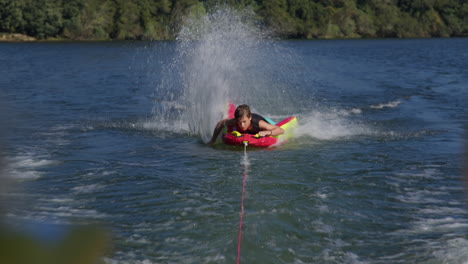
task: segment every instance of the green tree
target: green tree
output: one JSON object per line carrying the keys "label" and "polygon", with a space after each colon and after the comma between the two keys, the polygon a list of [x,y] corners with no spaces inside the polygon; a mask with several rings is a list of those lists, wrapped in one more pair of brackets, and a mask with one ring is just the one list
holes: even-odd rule
{"label": "green tree", "polygon": [[0,0],[0,31],[12,33],[23,33],[26,23],[23,16],[24,5],[24,1],[6,0]]}
{"label": "green tree", "polygon": [[167,26],[169,22],[169,15],[171,11],[171,2],[167,0],[143,0],[138,2],[140,13],[140,23],[144,30],[143,34],[141,38],[146,40],[159,39],[165,39],[169,38],[169,30]]}
{"label": "green tree", "polygon": [[[223,0],[221,4],[241,9],[248,8],[255,12],[255,23],[259,22],[276,31],[279,36],[299,38],[345,38],[368,37],[423,37],[468,36],[468,3],[464,0]],[[23,33],[42,39],[58,37],[73,39],[168,39],[175,36],[182,25],[205,14],[206,10],[213,11],[219,7],[220,1],[216,0],[0,0],[0,31],[14,33]]]}
{"label": "green tree", "polygon": [[82,25],[82,21],[81,14],[83,10],[83,2],[80,0],[70,0],[63,3],[63,15],[62,13],[63,21],[63,31],[62,35],[67,38],[72,39],[76,39],[80,36],[83,29]]}
{"label": "green tree", "polygon": [[390,2],[374,0],[369,3],[375,11],[374,19],[374,23],[376,27],[376,37],[397,37],[396,30],[396,25],[399,19],[400,9],[399,11],[398,7]]}
{"label": "green tree", "polygon": [[263,0],[260,5],[261,7],[259,11],[260,15],[264,17],[265,23],[271,27],[281,36],[290,37],[297,36],[297,32],[295,28],[295,22],[288,12],[288,1],[286,0],[269,1]]}
{"label": "green tree", "polygon": [[367,38],[375,36],[376,32],[376,28],[373,20],[371,16],[371,14],[365,13],[367,12],[361,9],[359,9],[355,11],[354,18],[356,26],[356,34],[357,34],[362,37]]}
{"label": "green tree", "polygon": [[61,1],[57,0],[30,0],[25,3],[25,6],[23,11],[23,15],[26,22],[25,31],[28,35],[43,39],[52,37],[56,37],[62,30],[63,26],[62,14]]}
{"label": "green tree", "polygon": [[447,28],[451,35],[461,35],[463,31],[463,24],[462,17],[468,15],[468,11],[464,16],[463,13],[458,14],[464,4],[460,1],[452,0],[437,0],[434,4],[434,8],[440,15],[442,19],[444,24],[447,25]]}
{"label": "green tree", "polygon": [[137,39],[138,37],[143,35],[143,29],[140,25],[140,21],[138,5],[134,1],[124,0],[116,0],[116,11],[114,15],[114,27],[110,37],[117,39]]}
{"label": "green tree", "polygon": [[462,21],[463,27],[461,35],[466,36],[468,36],[468,3],[463,3],[462,7],[459,12],[459,17],[461,17]]}
{"label": "green tree", "polygon": [[171,21],[173,33],[175,36],[182,26],[183,25],[194,20],[195,19],[200,17],[206,14],[206,10],[203,4],[197,0],[173,0],[173,7],[171,17]]}

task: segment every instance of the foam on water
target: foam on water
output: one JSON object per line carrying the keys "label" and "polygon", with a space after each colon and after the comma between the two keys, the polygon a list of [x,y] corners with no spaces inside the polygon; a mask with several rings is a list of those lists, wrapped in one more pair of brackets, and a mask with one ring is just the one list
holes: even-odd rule
{"label": "foam on water", "polygon": [[467,264],[468,262],[468,240],[464,238],[453,238],[455,239],[450,239],[440,245],[439,249],[434,250],[432,254],[439,260],[445,263],[449,263],[447,260],[450,260],[450,263],[460,263]]}
{"label": "foam on water", "polygon": [[174,122],[172,123],[158,123],[153,121],[155,120],[149,120],[145,121],[140,124],[142,126],[138,126],[145,130],[155,131],[160,132],[167,132],[177,134],[183,133],[187,133],[190,131],[189,128],[188,124],[181,119],[177,119],[179,120],[174,120]]}
{"label": "foam on water", "polygon": [[350,113],[349,111],[331,109],[329,110],[319,110],[310,112],[310,113],[298,116],[300,121],[295,133],[296,137],[307,136],[321,140],[332,140],[340,138],[343,138],[360,135],[370,135],[374,133],[368,126],[356,121],[349,117]]}
{"label": "foam on water", "polygon": [[377,104],[375,105],[371,105],[370,108],[377,109],[391,108],[395,108],[398,107],[401,103],[400,99],[395,101],[391,101],[387,103]]}
{"label": "foam on water", "polygon": [[298,118],[298,125],[294,132],[295,137],[309,137],[320,140],[328,140],[345,139],[357,136],[368,136],[379,137],[391,140],[424,136],[429,134],[436,133],[436,131],[426,130],[403,132],[388,130],[383,127],[379,127],[378,122],[370,122],[367,120],[369,113],[377,111],[384,111],[389,108],[398,108],[406,98],[400,99],[383,103],[351,108],[348,109],[336,107],[322,106],[317,103],[313,103],[314,107],[307,112],[297,114]]}
{"label": "foam on water", "polygon": [[96,210],[92,209],[79,209],[68,206],[63,206],[53,207],[53,203],[49,205],[35,207],[33,211],[24,211],[19,214],[13,213],[8,213],[7,216],[13,219],[20,219],[24,221],[46,222],[56,224],[60,224],[73,223],[77,219],[98,219],[105,218],[107,215]]}
{"label": "foam on water", "polygon": [[38,155],[30,154],[26,154],[24,155],[20,155],[15,157],[7,158],[6,169],[5,171],[6,175],[14,179],[25,180],[31,180],[38,179],[41,175],[40,169],[43,167],[52,165],[56,163],[55,161],[51,160],[46,157]]}
{"label": "foam on water", "polygon": [[[394,182],[393,186],[396,191],[394,198],[403,204],[410,204],[415,206],[415,210],[412,211],[412,219],[405,228],[393,232],[393,235],[406,237],[414,242],[410,250],[424,256],[424,252],[432,252],[433,260],[445,263],[468,263],[468,252],[466,248],[468,241],[464,235],[468,229],[468,212],[460,207],[462,203],[452,193],[461,193],[463,186],[459,186],[447,188],[445,187],[441,188],[439,182],[453,180],[445,174],[442,173],[439,166],[427,165],[425,166],[415,166],[401,172],[396,172],[393,177],[388,177],[389,180]],[[421,181],[430,182],[433,184],[426,184],[426,189],[420,189]],[[421,236],[431,236],[433,239],[421,239]],[[396,255],[392,258],[400,258],[400,255]]]}
{"label": "foam on water", "polygon": [[172,135],[177,135],[189,133],[189,129],[188,124],[181,119],[174,119],[173,121],[161,122],[155,122],[154,118],[150,119],[132,120],[117,120],[95,121],[89,121],[80,129],[85,132],[92,131],[107,130],[136,131],[153,132],[157,136],[162,138],[169,137]]}
{"label": "foam on water", "polygon": [[[108,257],[104,258],[105,263],[110,264],[127,264],[128,262],[127,260],[119,260],[112,258],[106,258]],[[146,259],[142,260],[132,260],[132,263],[137,264],[151,264],[156,263]],[[129,256],[125,256],[127,257],[125,259],[131,258],[133,259],[136,257],[132,255]]]}
{"label": "foam on water", "polygon": [[133,244],[150,244],[151,242],[146,238],[139,234],[134,234],[132,235],[126,239],[126,243]]}
{"label": "foam on water", "polygon": [[89,185],[84,185],[73,187],[72,190],[78,193],[93,193],[99,189],[101,189],[105,187],[104,185],[96,184],[91,184]]}

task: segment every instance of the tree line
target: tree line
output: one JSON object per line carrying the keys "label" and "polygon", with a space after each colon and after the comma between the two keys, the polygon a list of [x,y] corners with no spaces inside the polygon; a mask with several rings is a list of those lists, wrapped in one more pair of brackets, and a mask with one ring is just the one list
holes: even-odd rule
{"label": "tree line", "polygon": [[[378,38],[435,37],[468,36],[468,2],[464,0],[225,0],[224,4],[233,6],[233,8],[249,8],[254,11],[256,21],[273,29],[279,36],[287,38]],[[0,0],[0,32],[24,34],[39,39],[104,40],[165,40],[174,38],[184,18],[194,13],[202,15],[217,7],[220,1],[214,0]]]}

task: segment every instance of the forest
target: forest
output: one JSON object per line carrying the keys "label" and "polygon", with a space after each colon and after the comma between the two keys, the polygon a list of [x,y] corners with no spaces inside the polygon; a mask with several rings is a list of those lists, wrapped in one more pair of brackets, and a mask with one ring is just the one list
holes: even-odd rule
{"label": "forest", "polygon": [[272,29],[279,38],[315,39],[348,38],[397,38],[432,37],[468,37],[468,2],[464,0],[227,0],[223,1],[211,0],[0,0],[0,34],[20,34],[43,40],[167,40],[175,38],[179,29],[188,16],[201,16],[223,4],[238,9],[251,9],[255,15],[255,19],[259,24]]}

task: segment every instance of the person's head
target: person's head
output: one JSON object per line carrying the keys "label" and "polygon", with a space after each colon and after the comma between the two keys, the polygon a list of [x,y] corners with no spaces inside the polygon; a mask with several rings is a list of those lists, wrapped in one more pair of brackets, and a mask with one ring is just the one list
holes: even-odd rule
{"label": "person's head", "polygon": [[239,105],[236,109],[234,114],[237,124],[238,129],[242,131],[246,130],[250,127],[251,123],[252,116],[249,105],[242,104],[244,105]]}

